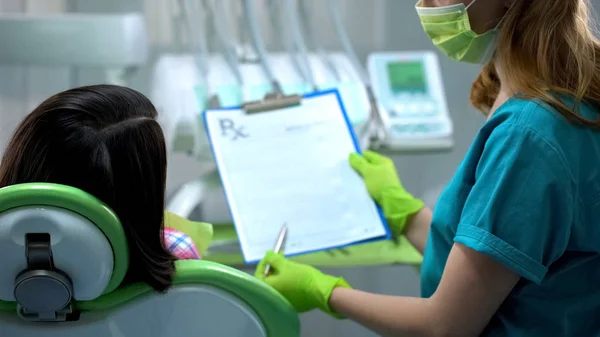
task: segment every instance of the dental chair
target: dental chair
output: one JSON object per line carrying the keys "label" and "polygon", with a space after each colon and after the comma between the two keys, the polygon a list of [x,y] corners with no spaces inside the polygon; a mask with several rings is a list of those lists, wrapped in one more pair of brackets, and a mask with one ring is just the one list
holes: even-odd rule
{"label": "dental chair", "polygon": [[10,186],[0,189],[0,309],[0,336],[21,337],[73,337],[77,336],[106,337],[255,336],[299,336],[299,319],[292,307],[282,296],[262,282],[238,270],[206,261],[193,260],[177,261],[173,287],[166,294],[160,295],[144,284],[120,285],[128,270],[128,249],[123,229],[116,215],[96,198],[78,189],[61,185],[34,183]]}

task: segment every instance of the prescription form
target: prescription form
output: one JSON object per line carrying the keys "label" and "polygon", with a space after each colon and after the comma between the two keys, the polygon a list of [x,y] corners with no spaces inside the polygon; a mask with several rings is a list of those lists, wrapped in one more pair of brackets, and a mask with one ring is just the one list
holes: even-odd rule
{"label": "prescription form", "polygon": [[204,116],[214,155],[220,174],[245,261],[251,263],[262,259],[267,250],[272,249],[283,224],[287,224],[288,232],[283,250],[286,255],[294,255],[344,246],[375,239],[387,237],[389,231],[376,205],[368,193],[362,179],[349,165],[348,156],[357,150],[336,91],[304,98],[301,105],[272,111],[247,114],[243,109],[222,109],[206,111]]}

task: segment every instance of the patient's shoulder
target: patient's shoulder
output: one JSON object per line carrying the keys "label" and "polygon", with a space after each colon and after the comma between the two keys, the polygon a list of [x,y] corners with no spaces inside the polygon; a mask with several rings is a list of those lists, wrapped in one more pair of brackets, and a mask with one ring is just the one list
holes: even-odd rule
{"label": "patient's shoulder", "polygon": [[171,228],[164,228],[164,243],[166,248],[170,251],[172,255],[181,260],[190,260],[201,259],[201,257],[196,246],[196,245],[189,235]]}

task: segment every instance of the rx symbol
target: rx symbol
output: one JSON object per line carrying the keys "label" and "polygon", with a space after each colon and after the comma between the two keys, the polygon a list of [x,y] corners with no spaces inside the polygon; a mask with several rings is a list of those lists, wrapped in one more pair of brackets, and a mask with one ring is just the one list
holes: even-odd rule
{"label": "rx symbol", "polygon": [[239,138],[246,138],[250,135],[244,132],[244,126],[236,126],[234,122],[230,119],[219,119],[219,123],[221,131],[221,135],[224,137],[231,135],[231,140],[236,140]]}

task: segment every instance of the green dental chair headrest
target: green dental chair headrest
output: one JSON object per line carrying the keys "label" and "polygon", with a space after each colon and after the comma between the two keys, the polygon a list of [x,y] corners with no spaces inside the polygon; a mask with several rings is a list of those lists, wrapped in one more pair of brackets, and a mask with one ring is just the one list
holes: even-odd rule
{"label": "green dental chair headrest", "polygon": [[0,275],[0,336],[28,337],[33,336],[68,337],[72,336],[115,337],[146,336],[150,337],[199,336],[299,336],[299,319],[291,305],[277,292],[252,276],[229,267],[206,261],[191,260],[177,261],[173,287],[164,295],[158,295],[146,284],[120,285],[127,271],[129,259],[126,238],[117,216],[104,204],[89,194],[71,187],[52,184],[33,183],[10,186],[0,189],[0,261],[3,271]]}

